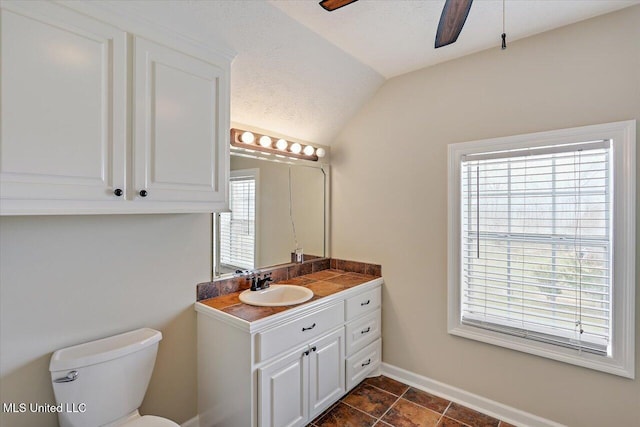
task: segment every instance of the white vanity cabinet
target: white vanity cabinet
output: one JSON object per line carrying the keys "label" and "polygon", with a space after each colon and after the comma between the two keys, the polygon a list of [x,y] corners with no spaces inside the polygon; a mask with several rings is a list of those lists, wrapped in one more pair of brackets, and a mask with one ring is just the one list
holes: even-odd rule
{"label": "white vanity cabinet", "polygon": [[345,393],[344,337],[344,332],[342,327],[302,348],[298,348],[291,353],[258,370],[258,403],[259,425],[264,427],[289,426],[303,426]]}
{"label": "white vanity cabinet", "polygon": [[341,397],[360,380],[375,373],[380,366],[380,292],[383,279],[379,278],[366,283],[253,322],[249,322],[199,303],[194,304],[198,315],[198,413],[201,427],[221,426],[274,427],[304,426]]}
{"label": "white vanity cabinet", "polygon": [[0,124],[0,215],[186,212],[210,212],[226,208],[228,169],[229,89],[229,59],[208,54],[200,58],[162,45],[137,35],[135,29],[107,23],[53,2],[4,2],[0,9]]}

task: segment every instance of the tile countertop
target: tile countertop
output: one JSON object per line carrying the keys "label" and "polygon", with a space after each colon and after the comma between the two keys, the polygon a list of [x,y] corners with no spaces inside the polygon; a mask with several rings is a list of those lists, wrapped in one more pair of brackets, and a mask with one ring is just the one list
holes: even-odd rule
{"label": "tile countertop", "polygon": [[312,290],[314,294],[312,299],[301,304],[286,306],[265,307],[261,306],[254,306],[242,303],[239,299],[240,291],[199,301],[202,304],[248,322],[253,322],[281,312],[313,302],[328,296],[372,281],[381,277],[377,276],[332,269],[328,269],[286,280],[279,281],[273,284],[287,284],[304,286]]}

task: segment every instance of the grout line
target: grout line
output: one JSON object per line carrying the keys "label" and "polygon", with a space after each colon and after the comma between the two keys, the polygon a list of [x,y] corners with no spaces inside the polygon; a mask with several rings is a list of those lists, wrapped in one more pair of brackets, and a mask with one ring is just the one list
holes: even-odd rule
{"label": "grout line", "polygon": [[347,403],[348,402],[341,401],[341,403],[345,404],[345,405],[362,413],[374,419],[376,422],[380,420],[379,419],[372,415],[362,410]]}
{"label": "grout line", "polygon": [[382,421],[382,419],[397,403],[397,402],[403,397],[399,396],[397,398],[389,407],[380,417],[378,420],[378,421]]}

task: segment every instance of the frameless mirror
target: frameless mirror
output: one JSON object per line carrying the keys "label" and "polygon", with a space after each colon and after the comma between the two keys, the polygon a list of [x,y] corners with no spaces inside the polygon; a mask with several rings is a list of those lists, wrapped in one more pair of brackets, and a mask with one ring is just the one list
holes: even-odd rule
{"label": "frameless mirror", "polygon": [[296,249],[301,250],[305,259],[326,256],[326,188],[328,180],[328,166],[309,162],[286,162],[232,152],[230,164],[230,212],[213,214],[214,277],[241,270],[254,269],[293,262]]}

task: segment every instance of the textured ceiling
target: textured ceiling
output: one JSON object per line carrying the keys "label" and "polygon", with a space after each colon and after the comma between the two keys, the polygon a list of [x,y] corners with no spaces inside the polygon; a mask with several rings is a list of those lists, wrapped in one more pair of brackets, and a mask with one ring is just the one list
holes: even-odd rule
{"label": "textured ceiling", "polygon": [[[231,121],[285,135],[294,139],[328,145],[342,128],[389,77],[488,48],[499,46],[502,29],[502,1],[475,0],[461,36],[455,44],[435,50],[433,40],[444,0],[361,0],[329,14],[317,4],[319,0],[276,1],[256,0],[143,0],[121,1],[64,2],[72,7],[89,11],[93,7],[146,20],[210,46],[222,45],[238,52],[232,64],[231,91]],[[506,0],[508,40],[514,40],[634,4],[640,0],[621,1],[613,0]]]}
{"label": "textured ceiling", "polygon": [[[304,1],[274,0],[272,4],[364,63],[368,65],[387,78],[492,47],[499,47],[501,43],[503,0],[474,0],[463,29],[456,43],[434,50],[434,40],[444,0],[362,0],[327,14],[315,1]],[[505,0],[505,26],[508,42],[640,3],[639,0]]]}

